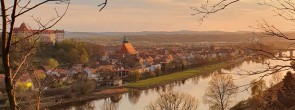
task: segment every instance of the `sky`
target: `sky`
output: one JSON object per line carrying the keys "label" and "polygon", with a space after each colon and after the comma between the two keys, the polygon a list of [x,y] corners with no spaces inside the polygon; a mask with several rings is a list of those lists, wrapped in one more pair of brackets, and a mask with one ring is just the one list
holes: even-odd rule
{"label": "sky", "polygon": [[[253,27],[257,26],[257,21],[261,21],[263,19],[276,26],[280,29],[288,31],[293,30],[293,25],[279,17],[274,16],[273,10],[269,7],[258,5],[256,0],[243,0],[240,2],[232,5],[223,11],[210,15],[201,25],[196,16],[191,16],[193,12],[190,7],[198,7],[205,1],[199,0],[110,0],[105,9],[100,12],[98,5],[104,0],[71,0],[70,6],[65,16],[53,29],[64,29],[65,31],[78,32],[128,32],[151,31],[178,31],[182,30],[205,31],[228,31],[232,32],[237,31],[253,31]],[[19,17],[16,23],[16,28],[23,22],[25,22],[31,26],[31,28],[36,28],[36,24],[32,17],[39,18],[44,23],[56,15],[54,8],[57,9],[61,14],[65,9],[65,5],[53,3],[48,3],[31,12]],[[36,0],[31,3],[39,2],[42,0]]]}

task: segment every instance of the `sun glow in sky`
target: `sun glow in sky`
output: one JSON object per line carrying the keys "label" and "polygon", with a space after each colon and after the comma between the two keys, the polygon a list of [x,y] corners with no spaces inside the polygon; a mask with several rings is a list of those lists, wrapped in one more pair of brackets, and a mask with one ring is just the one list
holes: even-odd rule
{"label": "sun glow in sky", "polygon": [[[253,0],[243,0],[240,2],[235,4],[220,12],[210,15],[200,26],[200,23],[195,16],[190,15],[194,12],[189,7],[198,7],[202,2],[199,0],[110,0],[105,9],[101,13],[97,5],[104,1],[102,0],[72,0],[68,11],[66,15],[53,29],[63,29],[67,31],[90,32],[119,32],[156,31],[176,31],[183,30],[206,31],[218,30],[223,31],[250,31],[254,30],[248,26],[256,26],[258,20],[264,19],[268,21],[283,30],[292,30],[293,26],[291,23],[286,21],[279,17],[275,16],[271,8],[264,6],[257,5],[257,1]],[[32,16],[41,18],[41,20],[45,22],[56,15],[54,10],[55,6],[60,11],[65,10],[65,6],[50,3],[43,6],[19,18],[16,24],[17,28],[22,22],[26,22],[34,29],[34,23]],[[34,2],[41,1],[37,0]]]}

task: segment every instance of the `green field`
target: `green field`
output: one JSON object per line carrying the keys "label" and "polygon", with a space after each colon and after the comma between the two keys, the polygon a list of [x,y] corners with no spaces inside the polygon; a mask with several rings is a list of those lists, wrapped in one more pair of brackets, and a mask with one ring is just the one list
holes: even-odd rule
{"label": "green field", "polygon": [[159,85],[165,84],[171,82],[186,79],[195,76],[199,74],[202,74],[212,72],[219,69],[226,67],[229,63],[217,63],[219,64],[215,64],[201,67],[193,69],[191,69],[181,72],[173,73],[171,74],[158,77],[151,78],[143,80],[138,81],[134,83],[127,84],[126,87],[131,88],[137,88],[142,89],[152,87]]}

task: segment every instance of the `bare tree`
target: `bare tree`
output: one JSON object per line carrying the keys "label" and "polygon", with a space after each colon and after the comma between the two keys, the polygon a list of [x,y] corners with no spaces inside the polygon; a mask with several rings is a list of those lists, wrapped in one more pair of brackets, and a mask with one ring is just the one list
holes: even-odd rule
{"label": "bare tree", "polygon": [[[61,82],[59,81],[61,80],[58,76],[54,75],[50,75],[57,69],[68,65],[61,65],[54,68],[53,69],[51,72],[47,73],[44,71],[41,73],[35,70],[39,67],[34,64],[32,64],[28,70],[27,70],[30,74],[34,88],[36,90],[33,90],[33,94],[32,96],[28,95],[26,96],[32,98],[33,95],[35,99],[34,103],[29,104],[32,106],[31,108],[38,110],[42,109],[40,107],[41,103],[41,99],[44,93],[47,88],[55,83]],[[30,102],[30,99],[27,101]],[[65,88],[64,92],[66,90]],[[21,101],[20,99],[19,102]]]}
{"label": "bare tree", "polygon": [[198,106],[198,100],[194,97],[187,94],[182,93],[178,92],[166,92],[168,93],[164,93],[160,94],[160,97],[154,102],[152,102],[148,105],[147,105],[145,109],[148,110],[196,110]]}
{"label": "bare tree", "polygon": [[[295,59],[293,58],[282,58],[278,56],[277,55],[277,49],[281,49],[275,47],[269,48],[269,45],[265,43],[260,41],[260,40],[264,40],[264,38],[278,38],[281,40],[287,40],[291,41],[295,40],[292,36],[286,34],[280,30],[280,29],[269,23],[263,19],[264,20],[258,21],[257,26],[251,26],[254,30],[259,32],[254,32],[253,35],[254,37],[252,43],[254,44],[251,46],[246,47],[256,52],[253,56],[257,56],[257,55],[265,57],[269,59],[275,60],[278,61],[292,61]],[[217,13],[221,11],[223,11],[227,8],[230,8],[230,6],[239,2],[241,2],[241,0],[206,0],[198,7],[190,7],[193,11],[193,16],[196,16],[201,23],[212,14]],[[293,1],[287,0],[257,0],[257,7],[262,6],[267,6],[271,8],[276,16],[278,16],[292,23],[295,21],[294,17],[295,11],[295,5]],[[246,72],[250,74],[247,75],[249,75],[266,73],[266,71],[276,71],[276,72],[283,71],[289,69],[290,69],[291,65],[270,65],[267,61],[265,65],[269,68],[265,71],[253,72]],[[292,43],[288,43],[286,44],[291,44],[286,47],[284,47],[285,49],[294,48],[294,44]],[[268,75],[261,76],[264,77],[270,75],[270,74],[266,74]]]}
{"label": "bare tree", "polygon": [[[70,3],[70,0],[44,0],[34,3],[30,0],[26,1],[18,0],[9,1],[1,0],[1,14],[2,20],[1,24],[2,26],[1,31],[2,29],[1,38],[1,51],[2,65],[3,72],[5,76],[5,85],[8,98],[9,99],[10,109],[14,110],[18,109],[16,98],[14,90],[14,81],[16,77],[20,75],[21,71],[25,71],[26,67],[24,66],[29,59],[31,55],[37,47],[37,42],[39,38],[38,35],[44,31],[51,28],[59,22],[63,18],[67,11],[68,7]],[[49,2],[53,2],[57,4],[65,4],[66,8],[63,12],[59,12],[57,9],[53,9],[56,13],[55,17],[51,18],[46,22],[41,22],[41,19],[33,17],[33,18],[39,26],[39,30],[31,32],[26,35],[21,37],[22,38],[17,38],[13,33],[15,27],[15,23],[19,17],[34,10],[36,10],[41,6]],[[24,47],[26,48],[16,49],[16,47],[28,41],[30,41],[31,45]],[[107,0],[105,2],[99,5],[101,11],[107,5]],[[15,59],[11,58],[14,56],[20,56]],[[17,64],[13,64],[13,61],[17,61]]]}
{"label": "bare tree", "polygon": [[[255,30],[253,33],[254,38],[252,42],[252,45],[248,45],[247,49],[253,50],[255,53],[252,54],[252,56],[258,56],[262,59],[260,63],[266,66],[260,70],[250,71],[242,71],[245,73],[239,74],[240,76],[246,77],[256,75],[258,77],[255,82],[256,83],[268,76],[273,75],[274,83],[281,82],[281,76],[276,76],[277,73],[282,72],[288,71],[295,67],[295,60],[293,56],[287,57],[282,57],[281,51],[285,51],[289,49],[294,49],[294,40],[295,40],[293,35],[283,31],[274,25],[270,23],[263,19],[260,21],[258,21],[257,25],[250,27]],[[264,6],[270,7],[269,9],[273,11],[273,13],[279,20],[280,18],[291,23],[284,25],[292,25],[295,20],[295,5],[294,1],[290,0],[257,0],[257,7]],[[218,1],[211,0],[207,0],[199,7],[191,7],[194,12],[192,15],[196,16],[202,22],[208,17],[212,14],[217,13],[221,11],[225,11],[224,9],[228,8],[232,5],[242,1],[240,0],[216,0]],[[276,95],[281,99],[287,102],[291,102],[286,100],[286,99],[290,100],[294,100],[293,94],[294,96],[294,88],[288,86],[285,82],[284,85],[281,89],[285,89],[285,84],[288,87],[287,92],[281,92],[282,90]],[[276,40],[273,46],[264,41],[268,38]],[[294,79],[290,78],[290,79],[286,78],[288,83],[292,84]],[[247,84],[242,86],[248,86],[247,89],[252,84]],[[282,41],[285,43],[280,43],[277,41]],[[286,98],[280,98],[280,97],[286,96]],[[287,64],[285,63],[291,62],[291,64]]]}
{"label": "bare tree", "polygon": [[[22,6],[21,6],[20,2],[22,1],[18,0],[13,0],[13,5],[9,6],[6,6],[10,4],[3,0],[1,0],[1,4],[2,30],[1,42],[2,46],[2,62],[4,71],[6,91],[9,98],[10,108],[10,109],[14,110],[17,109],[17,104],[14,91],[14,79],[22,68],[25,63],[28,59],[29,55],[32,54],[32,50],[37,47],[35,47],[35,42],[28,48],[23,49],[25,50],[19,51],[15,51],[14,52],[13,47],[22,43],[40,33],[52,27],[58,22],[62,19],[66,12],[66,11],[62,14],[60,15],[57,11],[57,17],[56,17],[52,19],[47,23],[46,24],[42,24],[39,19],[38,21],[36,18],[37,23],[43,28],[38,31],[34,32],[33,32],[26,36],[24,36],[18,40],[14,41],[12,39],[14,38],[13,34],[15,23],[18,17],[35,9],[44,4],[48,2],[54,2],[65,3],[69,5],[70,2],[67,0],[46,0],[42,2],[38,3],[33,6],[30,6],[31,2],[30,0],[26,5]],[[24,56],[20,59],[17,60],[21,61],[19,65],[15,65],[11,64],[11,60],[12,60],[10,56],[18,53],[23,53]]]}
{"label": "bare tree", "polygon": [[210,82],[209,81],[209,86],[206,91],[205,95],[203,97],[204,100],[203,100],[205,104],[209,104],[210,105],[210,109],[217,110],[224,110],[229,106],[232,101],[233,98],[235,98],[236,94],[238,91],[237,86],[234,84],[232,76],[223,74],[216,74],[212,76]]}

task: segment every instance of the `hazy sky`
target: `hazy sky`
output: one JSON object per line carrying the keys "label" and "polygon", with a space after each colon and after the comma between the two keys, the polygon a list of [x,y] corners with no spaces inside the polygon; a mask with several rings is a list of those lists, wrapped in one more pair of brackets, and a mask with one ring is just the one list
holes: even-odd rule
{"label": "hazy sky", "polygon": [[[254,30],[248,27],[257,25],[257,20],[265,19],[269,21],[284,30],[291,30],[293,25],[285,25],[291,23],[283,21],[281,18],[275,16],[271,9],[267,7],[257,5],[257,1],[251,0],[244,0],[241,2],[233,5],[221,12],[211,15],[200,25],[195,16],[190,15],[194,12],[189,8],[192,6],[199,6],[202,2],[199,0],[109,0],[109,2],[105,9],[100,13],[97,5],[103,0],[72,0],[68,11],[66,15],[59,24],[54,27],[54,29],[63,29],[67,31],[76,31],[83,32],[81,31],[94,32],[108,32],[127,31],[131,32],[138,31],[171,31],[184,30],[207,31],[213,30],[230,31],[237,31]],[[64,6],[53,4],[47,4],[30,13],[23,16],[17,21],[17,26],[22,22],[27,22],[34,28],[34,22],[31,16],[40,17],[45,22],[46,20],[55,16],[54,7],[61,11],[64,10]],[[35,0],[36,2],[41,0]]]}

